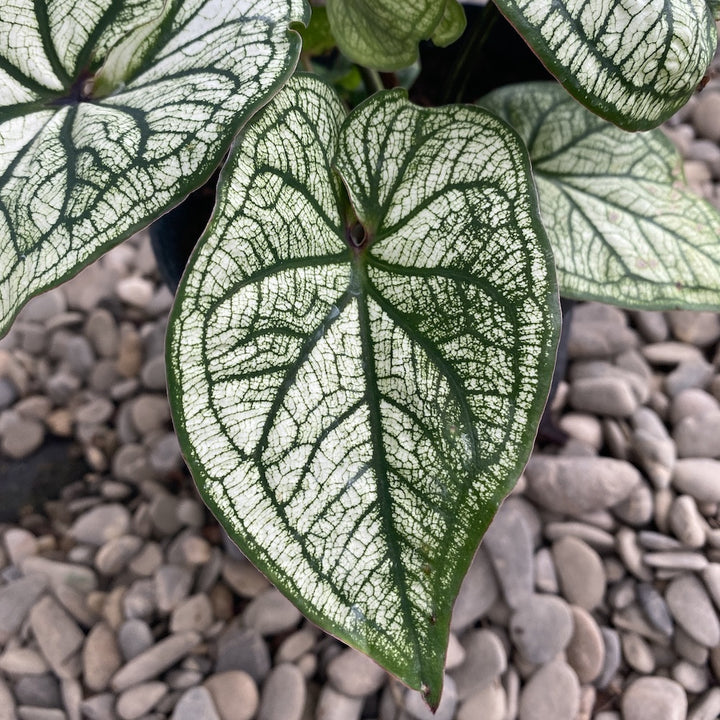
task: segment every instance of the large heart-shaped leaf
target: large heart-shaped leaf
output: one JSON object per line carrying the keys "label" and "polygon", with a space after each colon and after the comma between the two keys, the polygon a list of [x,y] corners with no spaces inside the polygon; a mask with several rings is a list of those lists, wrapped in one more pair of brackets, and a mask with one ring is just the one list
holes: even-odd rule
{"label": "large heart-shaped leaf", "polygon": [[720,216],[712,206],[686,189],[683,182],[682,161],[670,141],[658,130],[631,135],[587,111],[553,83],[527,83],[495,90],[479,102],[513,125],[527,143],[539,194],[541,212],[554,252],[561,292],[568,297],[597,300],[638,308],[661,308],[720,309]]}
{"label": "large heart-shaped leaf", "polygon": [[717,34],[712,7],[703,0],[496,0],[497,5],[564,87],[582,103],[606,119],[626,129],[639,130],[655,127],[685,104],[701,80],[716,50]]}
{"label": "large heart-shaped leaf", "polygon": [[527,156],[513,130],[481,109],[456,106],[426,111],[410,104],[401,90],[377,94],[347,117],[332,90],[314,77],[297,76],[243,130],[224,169],[215,214],[191,261],[177,295],[168,333],[169,386],[177,432],[202,495],[244,552],[316,623],[371,656],[410,685],[422,689],[430,705],[438,704],[452,603],[481,536],[526,461],[551,378],[558,319],[557,298],[546,237],[537,215]]}
{"label": "large heart-shaped leaf", "polygon": [[289,22],[305,20],[304,0],[156,0],[141,3],[134,0],[17,0],[0,4],[0,331],[5,330],[15,313],[29,297],[63,279],[181,199],[210,176],[243,121],[293,70],[299,51],[299,36],[288,31]]}
{"label": "large heart-shaped leaf", "polygon": [[327,11],[334,35],[342,52],[355,62],[368,67],[387,71],[400,69],[413,64],[418,58],[418,44],[420,40],[432,38],[435,43],[442,46],[449,44],[461,35],[465,27],[465,14],[457,0],[409,0],[399,3],[394,0],[327,0]]}

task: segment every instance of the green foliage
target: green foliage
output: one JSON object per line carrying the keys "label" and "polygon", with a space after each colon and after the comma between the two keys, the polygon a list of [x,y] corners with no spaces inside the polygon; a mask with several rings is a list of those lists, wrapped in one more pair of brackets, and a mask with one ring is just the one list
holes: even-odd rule
{"label": "green foliage", "polygon": [[498,6],[565,88],[579,101],[606,119],[628,130],[643,130],[655,127],[685,104],[701,80],[716,48],[717,34],[712,11],[706,0],[650,0],[630,4],[617,0],[599,2],[592,0],[552,2],[545,0],[496,0]]}
{"label": "green foliage", "polygon": [[376,94],[347,117],[331,89],[312,76],[298,76],[288,83],[239,137],[223,170],[219,205],[178,291],[168,335],[169,384],[176,427],[201,491],[230,534],[281,590],[296,597],[307,617],[365,652],[424,693],[431,704],[438,703],[452,604],[481,536],[524,465],[551,380],[559,313],[548,243],[537,214],[526,154],[514,132],[482,109],[457,106],[424,111],[409,103],[401,90]]}
{"label": "green foliage", "polygon": [[303,53],[310,56],[323,55],[334,49],[336,45],[336,41],[331,29],[326,7],[321,6],[312,8],[312,13],[308,26],[299,28],[299,32],[302,38],[303,46]]}
{"label": "green foliage", "polygon": [[399,3],[395,0],[327,0],[328,17],[339,47],[351,60],[367,67],[389,71],[399,69],[412,64],[418,57],[417,45],[420,40],[431,38],[439,45],[446,45],[458,38],[465,27],[465,15],[457,0],[409,0]]}
{"label": "green foliage", "polygon": [[294,69],[300,49],[300,37],[287,31],[289,23],[307,19],[302,0],[264,0],[242,3],[205,0],[142,3],[107,0],[92,3],[54,2],[36,16],[30,2],[0,5],[0,329],[6,331],[14,315],[30,297],[64,279],[174,205],[211,175],[241,125],[268,95],[277,89]]}
{"label": "green foliage", "polygon": [[711,309],[720,307],[720,218],[714,208],[684,187],[682,161],[672,143],[658,130],[630,135],[587,111],[553,83],[530,83],[504,87],[483,98],[480,103],[511,124],[527,144],[539,195],[541,214],[553,247],[561,294],[569,297],[619,303],[629,307],[650,309],[659,308]]}
{"label": "green foliage", "polygon": [[[596,115],[576,104],[559,85],[523,85],[496,90],[475,106],[419,109],[400,91],[374,92],[382,83],[412,83],[421,40],[449,44],[463,32],[466,15],[456,0],[329,0],[304,31],[303,62],[358,107],[349,114],[331,86],[310,75],[291,76],[300,56],[300,36],[292,28],[310,21],[304,0],[18,0],[0,5],[0,326],[4,331],[26,299],[63,279],[182,200],[208,178],[236,139],[218,185],[218,204],[178,292],[168,339],[169,386],[180,439],[201,493],[238,544],[311,619],[370,655],[438,705],[452,603],[479,539],[528,458],[548,387],[559,328],[555,268],[564,294],[636,307],[720,308],[720,219],[713,209],[684,190],[677,156],[658,132],[629,135],[620,129],[652,129],[683,105],[700,82],[715,48],[718,0],[581,0],[495,0],[564,88]],[[487,26],[466,35],[454,77],[491,31]],[[382,78],[375,70],[401,71]]]}

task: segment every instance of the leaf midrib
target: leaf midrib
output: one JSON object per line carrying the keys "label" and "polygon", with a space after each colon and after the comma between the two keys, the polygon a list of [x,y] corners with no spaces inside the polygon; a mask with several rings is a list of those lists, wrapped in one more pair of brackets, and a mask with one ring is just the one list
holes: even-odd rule
{"label": "leaf midrib", "polygon": [[369,416],[377,492],[377,503],[387,545],[393,575],[395,579],[402,612],[414,647],[414,655],[412,659],[416,676],[422,679],[424,674],[423,657],[420,639],[417,632],[405,574],[403,568],[400,545],[393,518],[393,506],[383,434],[383,424],[376,370],[376,366],[368,304],[367,305],[369,280],[365,268],[358,263],[357,269],[361,290],[357,298],[360,335],[367,390],[366,394]]}

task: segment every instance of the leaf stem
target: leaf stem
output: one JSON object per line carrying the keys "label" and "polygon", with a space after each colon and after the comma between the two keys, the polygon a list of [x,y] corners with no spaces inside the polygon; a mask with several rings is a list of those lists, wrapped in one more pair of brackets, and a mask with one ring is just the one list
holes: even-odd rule
{"label": "leaf stem", "polygon": [[358,65],[358,67],[366,89],[369,95],[379,92],[385,89],[380,73],[376,70]]}
{"label": "leaf stem", "polygon": [[442,98],[442,104],[453,102],[462,102],[470,74],[472,62],[477,59],[477,55],[487,41],[493,27],[499,16],[499,12],[493,0],[488,0],[479,18],[471,27],[464,39],[461,53],[453,68],[452,73]]}
{"label": "leaf stem", "polygon": [[305,52],[301,52],[300,57],[300,62],[302,66],[304,71],[312,73],[314,70],[310,56]]}

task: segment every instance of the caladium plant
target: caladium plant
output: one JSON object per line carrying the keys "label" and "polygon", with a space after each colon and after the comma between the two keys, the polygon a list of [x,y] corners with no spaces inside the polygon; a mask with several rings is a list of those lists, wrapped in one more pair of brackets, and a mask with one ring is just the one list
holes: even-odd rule
{"label": "caladium plant", "polygon": [[[0,6],[0,326],[5,331],[26,299],[59,282],[179,202],[207,179],[227,155],[217,188],[217,205],[178,290],[168,335],[169,390],[178,435],[201,494],[239,546],[313,621],[369,655],[438,705],[452,603],[481,536],[527,460],[550,382],[560,322],[556,292],[636,307],[720,308],[720,219],[714,209],[684,190],[678,157],[656,129],[629,136],[623,129],[652,129],[683,105],[701,79],[716,46],[717,0],[496,0],[498,6],[561,83],[503,87],[470,106],[418,108],[402,90],[372,92],[350,113],[329,85],[311,74],[293,74],[302,49],[297,29],[311,18],[303,0],[94,0],[17,0]],[[327,0],[327,35],[360,69],[358,77],[413,64],[422,38],[446,45],[462,32],[466,17],[456,1]],[[490,22],[472,31],[480,44],[490,31]],[[321,72],[307,52],[303,62]]]}
{"label": "caladium plant", "polygon": [[169,385],[174,399],[176,427],[204,498],[252,560],[280,587],[289,590],[307,616],[373,657],[438,703],[452,603],[483,532],[526,461],[551,376],[559,315],[549,246],[537,214],[527,156],[514,132],[482,109],[458,106],[429,110],[411,105],[400,91],[377,94],[347,116],[333,90],[312,76],[299,76],[291,80],[239,137],[224,168],[214,216],[179,288],[168,337]]}

